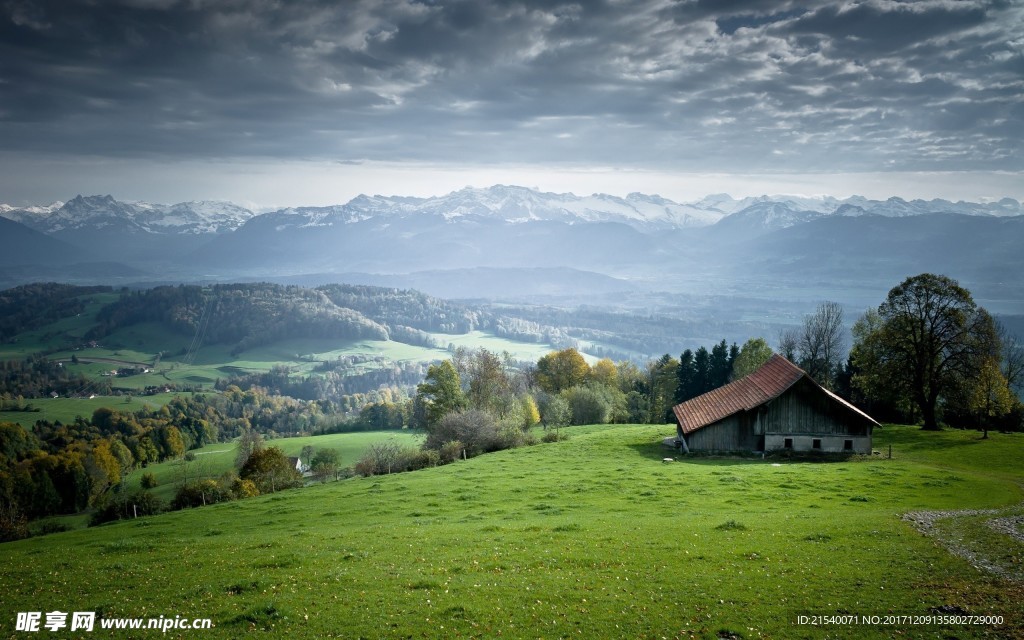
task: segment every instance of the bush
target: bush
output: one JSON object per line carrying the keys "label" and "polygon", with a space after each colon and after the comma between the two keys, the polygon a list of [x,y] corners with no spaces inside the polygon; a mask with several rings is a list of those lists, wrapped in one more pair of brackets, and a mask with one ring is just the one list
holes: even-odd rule
{"label": "bush", "polygon": [[449,464],[461,458],[464,446],[459,440],[453,440],[443,444],[438,451],[441,464]]}
{"label": "bush", "polygon": [[536,444],[536,438],[531,432],[523,430],[520,426],[513,424],[505,424],[500,427],[495,436],[488,449],[490,451],[494,451],[520,447]]}
{"label": "bush", "polygon": [[147,472],[142,475],[140,482],[141,487],[144,489],[152,489],[156,487],[158,483],[154,474],[150,472]]}
{"label": "bush", "polygon": [[435,450],[409,450],[404,470],[411,471],[438,466],[441,458],[439,452]]}
{"label": "bush", "polygon": [[107,501],[94,513],[90,519],[89,526],[95,526],[107,522],[123,519],[130,519],[137,516],[145,516],[158,514],[166,510],[165,503],[154,495],[143,489],[129,494],[123,494]]}
{"label": "bush", "polygon": [[212,479],[206,479],[180,487],[171,503],[172,509],[181,509],[202,506],[231,500],[233,496],[229,490]]}
{"label": "bush", "polygon": [[474,456],[487,451],[496,450],[494,444],[497,439],[498,428],[494,418],[488,413],[478,410],[469,410],[446,414],[432,428],[423,446],[424,449],[440,449],[444,444],[453,441],[458,441],[462,443],[468,456]]}
{"label": "bush", "polygon": [[60,522],[49,521],[41,524],[37,527],[33,533],[33,535],[45,535],[65,532],[70,530],[69,526]]}
{"label": "bush", "polygon": [[571,420],[573,425],[594,424],[600,424],[607,423],[610,419],[613,403],[607,390],[595,385],[587,385],[572,388],[564,392],[571,411]]}
{"label": "bush", "polygon": [[392,441],[385,441],[372,444],[366,450],[355,466],[356,473],[363,476],[389,474],[408,470],[413,457],[417,452]]}
{"label": "bush", "polygon": [[235,478],[231,486],[231,492],[236,498],[240,499],[258,496],[260,492],[256,485],[252,480],[237,478]]}
{"label": "bush", "polygon": [[31,536],[28,526],[26,517],[18,509],[14,504],[9,504],[5,505],[0,505],[0,542],[12,541],[27,538]]}
{"label": "bush", "polygon": [[568,440],[569,438],[568,434],[559,432],[559,431],[552,429],[544,433],[541,439],[542,442],[549,443],[563,441]]}

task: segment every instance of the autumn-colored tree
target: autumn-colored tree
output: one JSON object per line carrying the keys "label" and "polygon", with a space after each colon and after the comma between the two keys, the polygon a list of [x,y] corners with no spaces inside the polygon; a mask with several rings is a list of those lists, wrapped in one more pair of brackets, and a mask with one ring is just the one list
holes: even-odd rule
{"label": "autumn-colored tree", "polygon": [[119,483],[121,476],[121,468],[116,458],[111,452],[109,440],[99,440],[94,443],[85,460],[85,468],[90,482],[89,497],[90,504],[94,504],[99,497],[110,487]]}
{"label": "autumn-colored tree", "polygon": [[973,381],[973,388],[970,394],[970,408],[977,417],[979,423],[983,430],[983,439],[987,439],[989,427],[994,421],[1010,412],[1014,405],[1015,398],[1000,368],[999,362],[993,358],[988,358],[981,366],[976,377]]}
{"label": "autumn-colored tree", "polygon": [[269,447],[253,452],[239,472],[239,477],[244,480],[252,480],[261,493],[265,493],[301,485],[302,481],[301,477],[287,457],[279,447]]}
{"label": "autumn-colored tree", "polygon": [[538,385],[547,393],[555,394],[585,382],[590,373],[590,367],[580,353],[574,348],[569,348],[544,355],[537,363],[536,377]]}
{"label": "autumn-colored tree", "polygon": [[539,423],[541,418],[537,404],[532,396],[527,395],[522,397],[521,402],[521,412],[523,419],[522,428],[528,429]]}
{"label": "autumn-colored tree", "polygon": [[610,388],[618,388],[618,370],[614,362],[610,358],[605,358],[600,360],[591,367],[590,374],[590,379],[597,383]]}

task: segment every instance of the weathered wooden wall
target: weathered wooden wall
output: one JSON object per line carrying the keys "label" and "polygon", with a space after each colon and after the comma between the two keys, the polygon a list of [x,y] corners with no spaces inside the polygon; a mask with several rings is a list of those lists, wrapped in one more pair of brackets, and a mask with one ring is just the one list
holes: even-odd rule
{"label": "weathered wooden wall", "polygon": [[754,450],[759,447],[759,437],[754,433],[753,422],[754,415],[750,412],[742,412],[702,428],[688,435],[687,440],[688,445],[692,450],[713,451],[725,451]]}
{"label": "weathered wooden wall", "polygon": [[761,421],[765,434],[801,434],[866,436],[870,434],[870,423],[837,403],[805,380],[802,380],[767,405],[767,410],[762,414]]}

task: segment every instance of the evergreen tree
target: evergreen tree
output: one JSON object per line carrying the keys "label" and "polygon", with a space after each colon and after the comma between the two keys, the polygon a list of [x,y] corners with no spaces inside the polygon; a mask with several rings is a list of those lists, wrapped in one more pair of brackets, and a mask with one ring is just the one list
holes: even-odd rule
{"label": "evergreen tree", "polygon": [[728,382],[732,369],[731,363],[729,357],[729,348],[725,339],[712,348],[710,356],[710,386],[709,390],[720,387]]}
{"label": "evergreen tree", "polygon": [[695,372],[692,389],[690,397],[695,397],[707,392],[713,388],[711,376],[711,360],[710,355],[706,348],[702,346],[697,349],[694,355],[694,368]]}
{"label": "evergreen tree", "polygon": [[680,356],[679,365],[677,371],[677,384],[674,399],[677,404],[684,402],[692,398],[696,370],[693,353],[690,349],[686,349]]}

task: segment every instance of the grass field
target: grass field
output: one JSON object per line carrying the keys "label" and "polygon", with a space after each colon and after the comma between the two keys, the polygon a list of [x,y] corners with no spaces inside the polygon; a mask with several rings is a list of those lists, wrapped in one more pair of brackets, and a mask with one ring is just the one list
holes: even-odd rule
{"label": "grass field", "polygon": [[[395,341],[320,339],[289,339],[232,354],[229,345],[207,345],[200,347],[186,363],[185,354],[194,336],[170,331],[160,323],[150,322],[140,323],[120,329],[100,339],[98,348],[84,346],[84,336],[96,323],[96,315],[103,306],[117,300],[119,293],[89,295],[84,312],[18,335],[15,340],[0,345],[0,360],[21,358],[44,352],[49,358],[63,361],[70,371],[81,374],[98,383],[108,382],[118,389],[137,390],[171,384],[209,388],[218,380],[240,374],[265,372],[276,366],[286,366],[296,375],[310,375],[321,362],[336,359],[341,356],[366,356],[383,358],[391,362],[432,362],[450,357],[448,350],[423,347]],[[514,341],[479,331],[462,335],[432,334],[439,343],[472,348],[486,348],[497,353],[508,352],[516,359],[534,361],[554,349],[550,345]],[[149,373],[125,377],[103,377],[112,370],[130,366],[142,366],[152,369]],[[16,421],[36,420],[28,416],[15,416]],[[382,366],[378,363],[368,363],[361,369]],[[357,366],[350,373],[361,372]],[[155,367],[157,354],[162,354]],[[87,388],[85,394],[95,391]]]}
{"label": "grass field", "polygon": [[[395,341],[319,339],[290,339],[232,354],[229,345],[208,345],[201,347],[187,363],[184,352],[192,337],[173,333],[156,323],[142,323],[119,330],[101,340],[99,347],[83,348],[77,340],[91,326],[95,311],[90,304],[91,314],[85,313],[21,335],[16,343],[0,345],[0,358],[18,358],[44,351],[50,351],[50,358],[64,361],[69,370],[123,389],[138,389],[169,384],[210,386],[217,380],[240,374],[269,371],[273,366],[286,365],[296,375],[310,375],[321,362],[334,360],[343,356],[367,356],[384,358],[393,362],[432,362],[450,357],[448,350],[423,347]],[[462,335],[432,334],[439,342],[472,348],[486,348],[497,353],[508,352],[516,359],[534,361],[554,349],[550,345],[518,342],[477,331]],[[127,377],[105,378],[101,375],[123,366],[144,366],[153,370],[149,373]],[[163,353],[158,364],[153,366],[157,353]]]}
{"label": "grass field", "polygon": [[[137,470],[128,478],[127,485],[128,490],[140,488],[141,475],[152,472],[158,483],[153,493],[166,501],[170,501],[185,475],[190,479],[209,478],[215,479],[233,468],[236,452],[236,444],[232,442],[212,444],[192,451],[196,459],[190,462],[176,460],[159,463]],[[422,441],[422,434],[404,431],[376,431],[266,440],[266,446],[276,446],[289,456],[298,456],[304,446],[312,446],[317,449],[332,448],[338,450],[340,466],[345,467],[350,466],[356,462],[369,445],[383,441],[394,441],[409,447],[417,447]]]}
{"label": "grass field", "polygon": [[98,396],[94,398],[41,398],[28,400],[25,402],[40,410],[30,412],[0,411],[0,422],[15,422],[31,428],[38,420],[70,424],[78,415],[88,419],[97,408],[106,407],[120,411],[136,411],[146,407],[156,409],[162,407],[179,394],[171,393],[164,393],[151,396]]}
{"label": "grass field", "polygon": [[[569,429],[570,441],[490,454],[444,467],[406,474],[355,479],[247,500],[0,545],[0,632],[13,637],[17,611],[97,611],[103,616],[212,618],[214,629],[179,633],[180,637],[235,637],[251,631],[270,637],[690,638],[1023,637],[1024,597],[1020,584],[993,578],[954,556],[898,518],[908,510],[1008,507],[1020,503],[1024,436],[996,434],[984,442],[973,432],[926,433],[906,426],[877,431],[876,450],[893,444],[894,456],[829,463],[693,458],[665,464],[659,441],[672,430],[663,426],[601,426]],[[826,628],[797,625],[797,615],[926,615],[942,605],[975,614],[1004,616],[1002,625],[856,625]],[[1022,545],[1006,535],[973,542],[1022,558]],[[965,537],[983,535],[965,526]]]}

